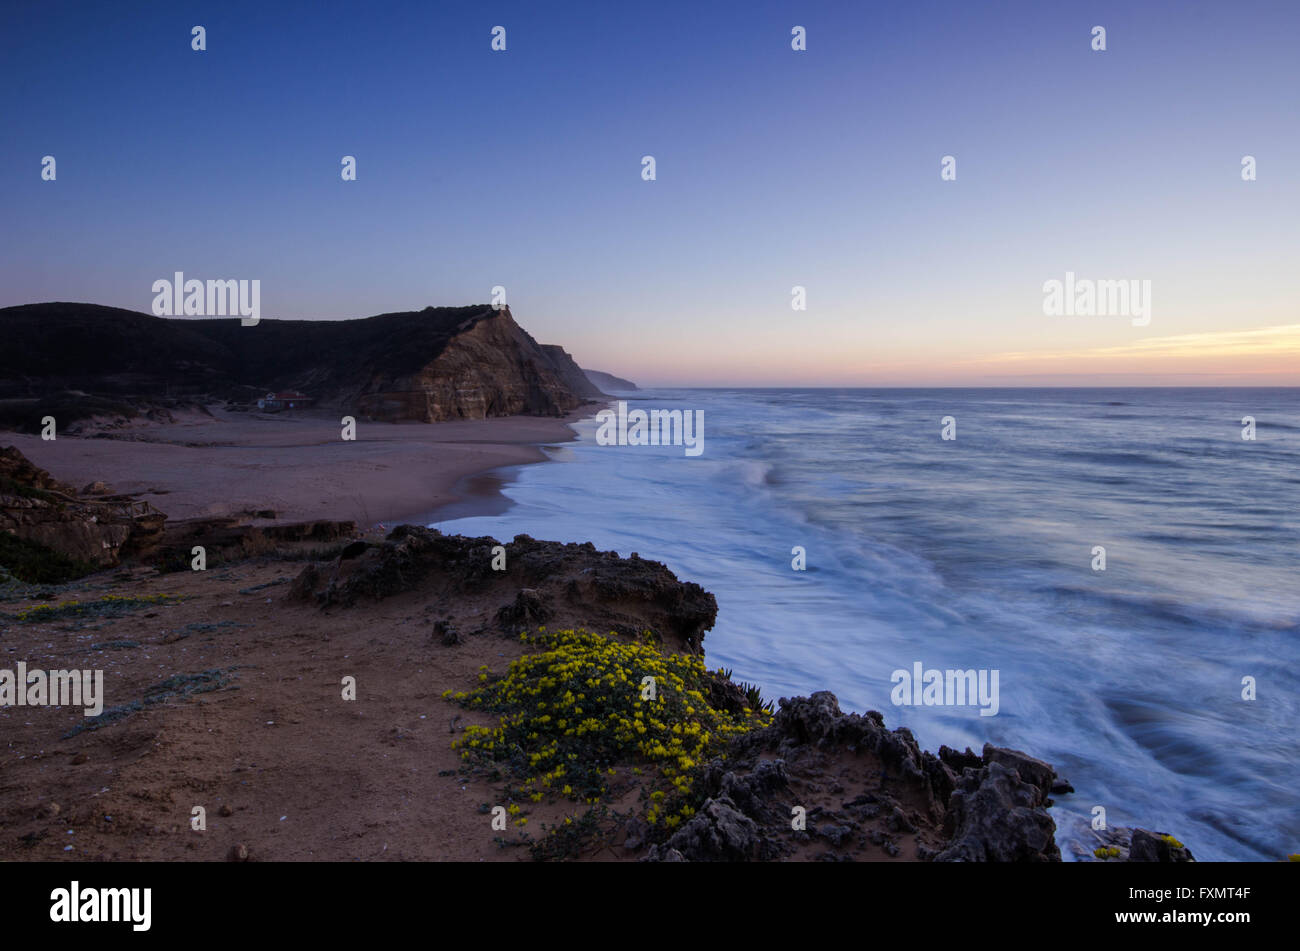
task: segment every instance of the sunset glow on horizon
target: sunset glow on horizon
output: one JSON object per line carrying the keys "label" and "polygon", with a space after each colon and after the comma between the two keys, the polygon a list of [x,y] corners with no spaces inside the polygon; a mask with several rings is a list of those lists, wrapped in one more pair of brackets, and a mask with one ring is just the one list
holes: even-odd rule
{"label": "sunset glow on horizon", "polygon": [[[76,300],[149,312],[154,281],[180,271],[201,279],[260,279],[266,319],[339,319],[488,301],[500,285],[519,324],[541,343],[562,345],[582,364],[652,386],[1300,385],[1295,250],[1300,244],[1300,123],[1297,116],[1299,6],[1255,0],[1226,17],[1203,3],[1020,2],[990,6],[921,3],[883,10],[838,2],[798,12],[808,48],[791,50],[792,12],[775,4],[661,5],[652,18],[631,7],[503,3],[486,19],[476,11],[399,4],[376,11],[332,3],[289,11],[241,1],[204,11],[208,49],[189,50],[190,11],[129,22],[112,9],[78,4],[0,13],[0,41],[11,76],[40,77],[0,88],[7,134],[0,148],[0,204],[11,227],[0,232],[0,305]],[[1151,320],[1044,313],[1045,284],[1065,278],[1150,285]],[[489,20],[509,23],[509,51],[492,52]],[[41,180],[44,155],[58,157],[58,181]],[[1106,24],[1108,48],[1091,48],[1092,24]],[[355,157],[356,180],[340,181],[340,157]],[[45,72],[47,50],[60,51],[58,74]],[[642,179],[643,157],[656,159],[656,179]],[[806,311],[793,308],[794,288],[805,289]]]}

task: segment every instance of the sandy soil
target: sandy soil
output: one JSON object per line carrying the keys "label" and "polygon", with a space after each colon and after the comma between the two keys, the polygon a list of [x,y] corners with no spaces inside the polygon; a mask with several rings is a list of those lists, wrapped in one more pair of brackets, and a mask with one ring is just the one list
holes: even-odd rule
{"label": "sandy soil", "polygon": [[566,419],[519,417],[426,424],[358,423],[355,441],[342,441],[339,418],[323,414],[232,414],[213,406],[210,416],[198,413],[177,414],[175,423],[137,421],[127,427],[93,430],[44,442],[39,436],[5,432],[1,438],[58,479],[78,487],[101,480],[115,492],[137,494],[175,520],[273,509],[281,522],[323,518],[353,520],[362,526],[411,520],[475,491],[491,491],[491,481],[468,478],[494,468],[542,461],[547,457],[539,445],[571,440],[574,432],[566,423],[592,413],[592,409],[577,411]]}
{"label": "sandy soil", "polygon": [[[128,581],[115,571],[91,577],[87,589],[65,593],[60,599],[167,594],[185,598],[115,618],[81,618],[32,623],[0,620],[4,633],[3,668],[24,659],[31,669],[103,669],[107,709],[144,698],[147,688],[174,675],[227,670],[228,687],[150,706],[117,721],[65,738],[69,730],[96,721],[69,707],[0,707],[0,860],[226,860],[231,849],[243,844],[253,860],[528,860],[521,836],[581,814],[577,802],[520,803],[530,820],[527,830],[493,831],[484,803],[506,805],[498,785],[454,774],[461,761],[450,743],[468,723],[489,721],[441,698],[442,691],[470,689],[482,664],[501,671],[523,648],[516,638],[485,633],[453,648],[440,644],[424,596],[415,591],[363,610],[328,612],[283,597],[303,562],[256,559],[223,571],[158,574],[139,568]],[[206,809],[206,832],[190,829],[194,806]],[[357,700],[343,700],[341,679],[356,677]],[[10,618],[37,601],[0,603]]]}

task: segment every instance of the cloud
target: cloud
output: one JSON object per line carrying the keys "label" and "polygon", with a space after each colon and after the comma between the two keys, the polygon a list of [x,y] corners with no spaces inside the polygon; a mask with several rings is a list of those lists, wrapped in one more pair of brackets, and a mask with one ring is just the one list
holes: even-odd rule
{"label": "cloud", "polygon": [[1002,368],[1009,369],[1032,362],[1037,371],[1051,370],[1065,364],[1082,369],[1135,369],[1134,363],[1140,361],[1144,371],[1177,373],[1181,364],[1202,370],[1209,364],[1220,364],[1240,373],[1253,363],[1260,368],[1275,369],[1285,360],[1296,360],[1290,365],[1300,372],[1300,323],[1245,330],[1209,332],[1145,338],[1125,344],[1068,351],[1006,352],[965,362],[969,366],[977,365],[986,369]]}

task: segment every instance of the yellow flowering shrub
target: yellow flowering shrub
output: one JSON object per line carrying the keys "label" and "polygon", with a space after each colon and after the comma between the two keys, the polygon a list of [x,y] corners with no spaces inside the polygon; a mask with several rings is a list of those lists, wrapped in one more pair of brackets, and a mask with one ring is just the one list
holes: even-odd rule
{"label": "yellow flowering shrub", "polygon": [[[694,813],[690,799],[696,771],[713,757],[722,755],[731,736],[771,722],[768,710],[745,708],[737,714],[712,707],[708,699],[710,687],[722,674],[706,670],[701,657],[663,653],[648,637],[634,642],[579,630],[521,635],[521,640],[539,649],[514,661],[502,677],[489,677],[472,691],[443,694],[466,707],[500,715],[495,726],[470,725],[453,744],[466,760],[507,770],[518,785],[519,797],[540,801],[544,792],[589,804],[599,804],[608,793],[608,784],[616,766],[652,767],[651,784],[663,786],[649,795],[646,818],[652,825],[662,820],[669,829]],[[645,681],[653,677],[653,699]]]}

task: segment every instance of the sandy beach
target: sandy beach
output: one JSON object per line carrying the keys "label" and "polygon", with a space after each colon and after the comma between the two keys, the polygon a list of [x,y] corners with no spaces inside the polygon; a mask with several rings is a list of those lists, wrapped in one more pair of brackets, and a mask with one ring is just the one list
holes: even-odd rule
{"label": "sandy beach", "polygon": [[90,427],[48,442],[35,435],[7,432],[3,438],[38,465],[77,487],[102,480],[112,492],[135,494],[176,520],[273,510],[280,522],[325,518],[353,520],[363,527],[418,519],[449,503],[474,504],[475,494],[485,506],[493,505],[494,479],[476,476],[497,468],[546,460],[540,445],[570,441],[574,433],[567,423],[595,412],[592,406],[561,418],[519,416],[429,424],[357,422],[355,441],[343,441],[338,417],[326,413],[265,414],[228,412],[214,405],[208,413],[176,413],[174,422],[135,421],[128,426],[106,429]]}

